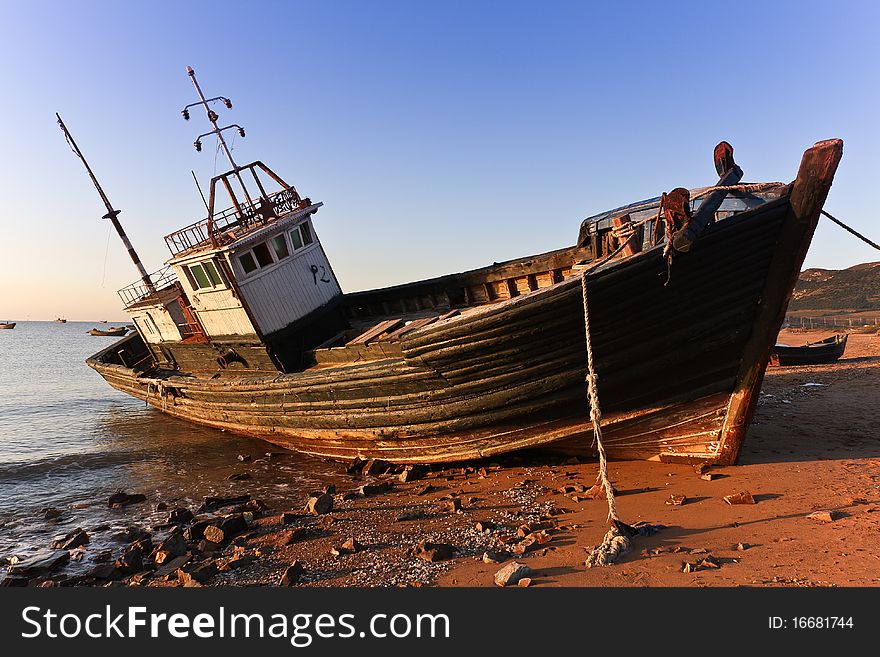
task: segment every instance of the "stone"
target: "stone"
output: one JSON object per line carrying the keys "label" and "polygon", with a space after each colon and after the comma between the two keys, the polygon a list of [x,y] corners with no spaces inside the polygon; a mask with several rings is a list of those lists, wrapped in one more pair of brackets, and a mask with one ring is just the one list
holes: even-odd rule
{"label": "stone", "polygon": [[719,475],[715,473],[707,472],[699,475],[702,480],[711,481],[716,479],[719,478]]}
{"label": "stone", "polygon": [[119,490],[108,498],[108,508],[117,509],[130,505],[140,503],[146,501],[146,495],[137,493],[130,494],[122,490]]}
{"label": "stone", "polygon": [[447,500],[440,504],[440,508],[450,513],[456,513],[462,511],[462,506],[460,498],[451,498],[453,499]]}
{"label": "stone", "polygon": [[222,548],[222,545],[214,542],[207,539],[202,539],[198,544],[196,549],[203,554],[209,554],[213,553]]}
{"label": "stone", "polygon": [[67,534],[64,538],[55,541],[50,545],[54,549],[59,549],[70,550],[81,547],[88,544],[90,539],[88,533],[81,528],[78,528]]}
{"label": "stone", "polygon": [[138,545],[133,545],[126,549],[122,555],[114,563],[115,567],[123,574],[133,574],[144,570],[143,551]]}
{"label": "stone", "polygon": [[340,556],[344,554],[353,554],[362,551],[363,547],[357,540],[350,536],[342,545],[331,548],[331,554],[335,556]]}
{"label": "stone", "polygon": [[322,515],[330,512],[333,507],[333,496],[325,493],[318,496],[310,498],[306,506],[306,511],[312,515]]}
{"label": "stone", "polygon": [[520,580],[533,574],[533,570],[529,566],[513,561],[496,572],[493,579],[496,585],[502,587],[517,585]]}
{"label": "stone", "polygon": [[403,471],[399,474],[398,479],[401,483],[407,483],[422,478],[425,473],[425,469],[419,466],[406,466]]}
{"label": "stone", "polygon": [[181,556],[187,553],[188,547],[183,535],[176,529],[164,540],[159,545],[154,554],[154,559],[157,564],[162,564],[176,557]]}
{"label": "stone", "polygon": [[358,490],[359,494],[364,497],[380,494],[386,492],[392,488],[392,484],[386,480],[375,484],[363,484]]}
{"label": "stone", "polygon": [[285,525],[291,524],[303,517],[303,513],[299,512],[289,511],[287,512],[283,512],[280,518],[280,524]]}
{"label": "stone", "polygon": [[157,512],[163,512],[168,510],[168,504],[164,502],[158,502],[155,508]]}
{"label": "stone", "polygon": [[751,546],[747,543],[741,542],[737,544],[736,549],[739,551],[744,551],[748,550]]}
{"label": "stone", "polygon": [[257,557],[252,555],[243,555],[234,557],[226,561],[219,566],[219,570],[225,572],[248,566],[256,561]]}
{"label": "stone", "polygon": [[416,495],[422,496],[435,491],[439,489],[430,484],[426,484],[420,488],[416,491]]}
{"label": "stone", "polygon": [[535,535],[534,534],[530,534],[511,548],[511,552],[515,555],[520,556],[537,548],[539,544]]}
{"label": "stone", "polygon": [[204,498],[203,504],[198,508],[197,513],[204,513],[216,510],[228,506],[232,506],[249,502],[252,499],[250,495],[245,494],[240,496],[230,497],[215,497],[209,496]]}
{"label": "stone", "polygon": [[495,529],[496,527],[495,523],[488,521],[478,521],[475,525],[475,529],[479,532],[483,533],[487,533]]}
{"label": "stone", "polygon": [[151,535],[149,531],[137,526],[130,526],[112,535],[111,539],[116,541],[128,543],[139,541],[150,537]]}
{"label": "stone", "polygon": [[384,474],[388,472],[392,467],[390,463],[381,459],[370,459],[363,467],[360,474],[374,476]]}
{"label": "stone", "polygon": [[304,539],[309,534],[309,530],[305,528],[300,527],[281,531],[277,535],[278,538],[274,541],[274,545],[279,548],[288,546]]}
{"label": "stone", "polygon": [[215,522],[215,519],[204,519],[195,522],[183,531],[183,536],[185,540],[195,542],[203,538],[205,528],[209,526]]}
{"label": "stone", "polygon": [[171,524],[183,524],[191,522],[194,520],[194,514],[189,509],[180,507],[170,510],[167,522]]}
{"label": "stone", "polygon": [[446,543],[436,543],[428,542],[423,540],[411,550],[411,555],[429,562],[435,562],[445,560],[452,557],[456,549],[454,546]]}
{"label": "stone", "polygon": [[180,573],[184,573],[201,584],[205,583],[218,573],[218,569],[213,559],[206,559],[198,562],[189,562],[181,567],[178,571],[178,579],[181,579]]}
{"label": "stone", "polygon": [[303,569],[302,564],[298,561],[294,561],[285,569],[279,581],[279,586],[290,586],[297,583],[300,579],[303,573]]}
{"label": "stone", "polygon": [[665,502],[666,505],[676,506],[680,506],[686,503],[687,499],[685,495],[676,495],[672,494]]}
{"label": "stone", "polygon": [[532,578],[527,577],[523,577],[517,582],[517,586],[525,588],[530,586],[532,582]]}
{"label": "stone", "polygon": [[206,526],[203,533],[205,539],[215,543],[221,544],[226,543],[236,536],[243,533],[248,530],[248,524],[242,514],[232,514],[225,517],[218,523]]}
{"label": "stone", "polygon": [[43,515],[43,519],[47,521],[54,520],[58,518],[63,514],[62,510],[52,507],[47,507],[49,508],[42,509],[41,512]]}
{"label": "stone", "polygon": [[350,475],[360,473],[364,466],[365,462],[362,458],[356,457],[346,465],[346,473]]}
{"label": "stone", "polygon": [[155,571],[154,577],[158,579],[163,579],[174,573],[185,565],[192,558],[188,554],[173,558],[170,560]]}
{"label": "stone", "polygon": [[492,551],[487,551],[483,553],[481,558],[482,562],[488,564],[494,564],[501,563],[504,559],[501,555],[496,552]]}
{"label": "stone", "polygon": [[237,457],[238,461],[243,462],[248,462],[252,461],[252,456],[248,454],[239,454]]}
{"label": "stone", "polygon": [[828,523],[833,522],[840,517],[839,513],[835,511],[820,510],[811,513],[806,516],[809,519]]}
{"label": "stone", "polygon": [[42,550],[27,558],[20,560],[16,563],[9,566],[7,573],[11,575],[27,577],[32,577],[47,574],[59,568],[67,563],[70,558],[68,550]]}
{"label": "stone", "polygon": [[112,580],[120,578],[122,574],[113,563],[102,563],[96,565],[87,572],[87,577],[102,580]]}
{"label": "stone", "polygon": [[756,504],[756,502],[751,494],[747,491],[741,491],[741,492],[723,497],[724,502],[730,505],[739,505],[741,504],[752,505]]}
{"label": "stone", "polygon": [[402,512],[395,517],[395,522],[400,522],[416,520],[426,517],[426,514],[420,511],[406,511]]}

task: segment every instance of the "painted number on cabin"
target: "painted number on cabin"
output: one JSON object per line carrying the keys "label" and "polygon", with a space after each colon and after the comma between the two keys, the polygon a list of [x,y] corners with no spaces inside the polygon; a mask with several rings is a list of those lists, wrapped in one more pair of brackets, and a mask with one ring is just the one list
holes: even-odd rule
{"label": "painted number on cabin", "polygon": [[[314,284],[317,286],[319,282],[329,283],[331,280],[328,275],[325,267],[322,264],[321,266],[311,265],[309,270],[313,273]],[[320,277],[318,276],[320,271]]]}

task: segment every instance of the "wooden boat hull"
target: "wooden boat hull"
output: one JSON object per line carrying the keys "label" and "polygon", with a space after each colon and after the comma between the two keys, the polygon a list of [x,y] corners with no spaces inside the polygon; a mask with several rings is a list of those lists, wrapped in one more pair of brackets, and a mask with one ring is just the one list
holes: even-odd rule
{"label": "wooden boat hull", "polygon": [[845,350],[848,336],[844,334],[839,334],[823,340],[798,347],[778,344],[773,347],[771,358],[771,364],[785,366],[832,363],[841,358]]}
{"label": "wooden boat hull", "polygon": [[[309,454],[338,459],[381,458],[400,463],[449,462],[484,457],[529,447],[553,445],[571,451],[591,453],[592,438],[584,381],[586,370],[583,300],[579,275],[553,285],[430,324],[401,336],[398,355],[368,362],[324,366],[289,374],[251,372],[214,378],[188,376],[165,370],[139,370],[134,361],[145,358],[145,348],[136,333],[87,360],[113,387],[144,400],[172,416],[264,440]],[[603,411],[603,436],[610,457],[734,463],[739,453],[773,344],[842,151],[841,141],[821,142],[806,153],[790,195],[711,225],[691,252],[675,256],[670,269],[660,247],[605,265],[587,276],[593,347]]]}
{"label": "wooden boat hull", "polygon": [[93,336],[100,336],[119,337],[124,336],[128,333],[128,329],[124,328],[111,329],[107,330],[91,329],[88,333]]}
{"label": "wooden boat hull", "polygon": [[0,323],[0,329],[14,329],[16,325],[15,321],[10,323]]}

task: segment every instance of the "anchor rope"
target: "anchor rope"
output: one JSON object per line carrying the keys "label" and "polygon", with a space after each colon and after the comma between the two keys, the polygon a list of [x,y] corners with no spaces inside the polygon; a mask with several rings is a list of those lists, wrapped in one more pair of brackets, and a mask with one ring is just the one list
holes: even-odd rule
{"label": "anchor rope", "polygon": [[594,441],[599,455],[599,470],[596,483],[602,485],[608,505],[608,518],[612,526],[604,537],[602,543],[591,551],[585,563],[587,567],[612,565],[624,554],[629,551],[631,546],[630,539],[624,531],[626,525],[620,521],[615,499],[613,486],[608,475],[608,464],[601,431],[601,411],[598,390],[598,376],[595,370],[591,339],[587,285],[587,270],[581,276],[582,297],[583,301],[588,373],[586,379]]}
{"label": "anchor rope", "polygon": [[880,250],[880,245],[872,241],[844,223],[823,209],[821,213],[833,222],[846,230],[869,245],[878,250]]}

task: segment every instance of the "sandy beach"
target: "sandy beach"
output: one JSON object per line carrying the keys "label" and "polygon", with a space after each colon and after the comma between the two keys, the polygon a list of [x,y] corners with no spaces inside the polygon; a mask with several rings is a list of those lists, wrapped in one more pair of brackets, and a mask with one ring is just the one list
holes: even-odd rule
{"label": "sandy beach", "polygon": [[[5,585],[100,585],[168,586],[293,584],[303,586],[494,586],[493,575],[513,560],[531,567],[530,586],[863,586],[880,584],[880,554],[874,537],[880,524],[880,447],[876,406],[880,369],[880,336],[852,333],[843,359],[830,365],[768,368],[756,417],[737,466],[712,468],[702,473],[688,465],[638,461],[613,461],[609,470],[618,492],[618,508],[625,522],[655,525],[656,533],[635,537],[633,549],[613,567],[586,569],[584,562],[587,553],[606,533],[606,503],[587,494],[596,477],[597,464],[536,452],[441,468],[406,470],[374,464],[366,474],[341,470],[334,489],[314,492],[313,514],[304,509],[308,499],[290,498],[289,504],[264,508],[259,500],[206,500],[205,509],[174,510],[173,503],[151,498],[120,508],[120,515],[139,504],[167,506],[171,522],[137,527],[117,537],[118,548],[95,554],[86,544],[67,549],[69,559],[90,565],[89,575],[66,575],[64,549],[46,552],[60,559],[53,567],[28,573],[12,562]],[[780,341],[798,345],[829,335],[815,332],[781,334]],[[755,504],[727,505],[723,497],[748,492]],[[87,534],[107,528],[83,528]]]}

